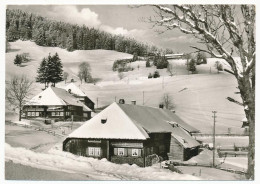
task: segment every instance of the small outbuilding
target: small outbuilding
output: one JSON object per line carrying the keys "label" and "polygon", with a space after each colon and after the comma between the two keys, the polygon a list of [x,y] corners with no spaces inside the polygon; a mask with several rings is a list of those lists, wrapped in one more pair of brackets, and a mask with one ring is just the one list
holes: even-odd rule
{"label": "small outbuilding", "polygon": [[[125,163],[138,165],[143,167],[152,165],[154,157],[158,157],[161,160],[166,160],[172,157],[184,160],[194,155],[198,154],[199,143],[191,137],[189,133],[185,129],[196,132],[198,130],[185,123],[176,127],[170,124],[178,119],[175,113],[165,109],[142,106],[131,104],[124,104],[112,103],[112,104],[84,124],[69,135],[63,142],[63,150],[78,155],[97,158],[105,158],[112,162],[121,164]],[[172,141],[176,142],[176,146]]]}

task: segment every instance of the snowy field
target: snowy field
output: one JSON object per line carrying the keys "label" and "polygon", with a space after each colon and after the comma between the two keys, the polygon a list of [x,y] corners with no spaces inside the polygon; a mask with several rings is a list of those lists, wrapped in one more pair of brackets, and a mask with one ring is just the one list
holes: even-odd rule
{"label": "snowy field", "polygon": [[[214,67],[216,59],[212,58],[208,59],[208,64],[197,66],[198,74],[187,74],[185,60],[173,60],[169,61],[176,67],[176,75],[171,78],[165,69],[159,70],[161,77],[156,79],[148,79],[147,77],[150,72],[152,73],[156,70],[155,67],[145,68],[145,61],[138,61],[131,64],[134,70],[130,72],[124,72],[124,78],[120,81],[116,73],[112,71],[113,60],[132,57],[131,55],[113,51],[99,50],[79,51],[69,52],[63,49],[48,47],[40,47],[29,41],[19,41],[10,43],[12,51],[6,54],[6,79],[15,74],[26,74],[33,78],[35,77],[37,69],[42,58],[46,56],[46,53],[51,53],[58,52],[61,59],[64,64],[64,70],[69,72],[71,77],[77,75],[77,69],[79,62],[86,61],[90,63],[92,70],[92,75],[100,80],[96,85],[92,84],[80,84],[79,80],[75,83],[96,103],[98,97],[98,107],[110,104],[116,100],[124,98],[128,104],[132,100],[136,100],[138,105],[144,105],[157,107],[164,93],[169,93],[172,97],[174,101],[176,113],[186,122],[199,129],[204,133],[211,133],[213,124],[212,111],[217,110],[217,121],[216,125],[217,133],[227,133],[229,128],[232,133],[243,133],[241,120],[244,116],[243,108],[226,100],[227,96],[241,101],[240,96],[233,93],[238,91],[236,81],[232,75],[221,71],[219,75]],[[32,61],[22,67],[18,67],[13,64],[13,60],[16,54],[26,52],[31,54]],[[33,93],[36,94],[43,88],[43,84],[35,84]],[[61,82],[58,86],[64,86],[65,82]],[[12,113],[11,109],[6,113]]]}

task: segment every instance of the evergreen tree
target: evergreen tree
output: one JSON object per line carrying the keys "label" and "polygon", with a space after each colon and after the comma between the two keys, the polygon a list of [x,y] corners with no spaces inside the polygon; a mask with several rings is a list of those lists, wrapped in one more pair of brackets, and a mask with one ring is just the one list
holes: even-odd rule
{"label": "evergreen tree", "polygon": [[14,60],[14,64],[18,66],[19,65],[21,65],[22,61],[22,60],[21,56],[17,54]]}
{"label": "evergreen tree", "polygon": [[49,81],[53,83],[53,85],[54,87],[56,82],[57,83],[63,81],[63,66],[57,52],[56,52],[54,56],[52,58],[52,60],[51,58],[54,67],[53,72],[54,70],[51,81]]}
{"label": "evergreen tree", "polygon": [[48,81],[48,73],[47,62],[46,58],[43,58],[43,59],[37,71],[38,74],[36,78],[36,82],[44,83],[45,84],[45,88],[47,87],[49,82]]}

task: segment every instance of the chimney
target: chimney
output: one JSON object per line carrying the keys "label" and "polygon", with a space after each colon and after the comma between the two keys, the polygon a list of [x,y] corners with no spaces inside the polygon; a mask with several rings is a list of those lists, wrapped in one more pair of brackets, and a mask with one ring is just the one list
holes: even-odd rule
{"label": "chimney", "polygon": [[131,103],[132,105],[136,105],[136,100],[132,100]]}
{"label": "chimney", "polygon": [[163,104],[159,104],[159,108],[163,109],[164,107],[164,105]]}
{"label": "chimney", "polygon": [[71,95],[71,89],[68,89],[68,91]]}
{"label": "chimney", "polygon": [[125,100],[123,99],[119,99],[119,104],[125,104]]}

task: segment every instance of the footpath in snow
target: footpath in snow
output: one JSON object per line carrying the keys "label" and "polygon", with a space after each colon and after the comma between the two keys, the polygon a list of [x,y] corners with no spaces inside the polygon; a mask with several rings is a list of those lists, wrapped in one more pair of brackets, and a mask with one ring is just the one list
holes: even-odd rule
{"label": "footpath in snow", "polygon": [[72,173],[86,174],[92,178],[94,178],[97,180],[199,180],[200,178],[193,176],[185,174],[179,174],[166,169],[160,168],[157,166],[142,168],[135,165],[121,164],[123,165],[116,164],[109,162],[105,159],[99,160],[92,158],[83,157],[74,155],[70,153],[61,151],[60,146],[56,146],[47,153],[37,153],[27,149],[23,148],[15,148],[10,146],[9,144],[5,143],[5,160],[10,161],[37,168],[51,170],[62,171]]}

